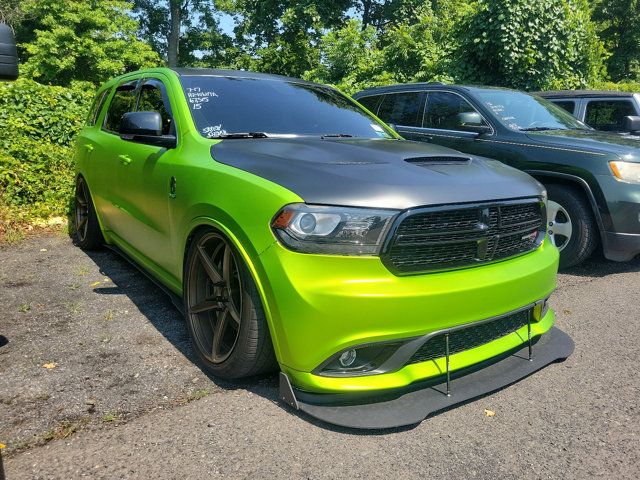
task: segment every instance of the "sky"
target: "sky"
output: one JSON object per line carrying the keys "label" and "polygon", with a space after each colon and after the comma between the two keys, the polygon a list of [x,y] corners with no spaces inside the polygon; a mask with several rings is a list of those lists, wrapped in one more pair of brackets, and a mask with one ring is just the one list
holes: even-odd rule
{"label": "sky", "polygon": [[219,23],[221,31],[224,33],[231,35],[233,34],[234,22],[234,20],[232,16],[228,14],[220,14],[220,23]]}

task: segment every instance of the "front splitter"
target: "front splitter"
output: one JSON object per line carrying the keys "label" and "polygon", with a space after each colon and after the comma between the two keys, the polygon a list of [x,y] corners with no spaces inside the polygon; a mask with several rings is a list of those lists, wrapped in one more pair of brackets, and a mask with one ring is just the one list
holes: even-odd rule
{"label": "front splitter", "polygon": [[401,427],[419,423],[431,414],[448,409],[499,390],[524,378],[552,363],[566,359],[574,351],[574,344],[571,338],[558,328],[554,327],[540,337],[533,347],[533,354],[530,361],[527,347],[513,351],[490,362],[484,362],[469,369],[451,373],[450,396],[446,394],[446,380],[442,377],[428,381],[418,382],[404,388],[370,393],[320,394],[307,392],[293,388],[286,374],[280,373],[280,398],[295,409],[329,424],[358,429],[384,429]]}

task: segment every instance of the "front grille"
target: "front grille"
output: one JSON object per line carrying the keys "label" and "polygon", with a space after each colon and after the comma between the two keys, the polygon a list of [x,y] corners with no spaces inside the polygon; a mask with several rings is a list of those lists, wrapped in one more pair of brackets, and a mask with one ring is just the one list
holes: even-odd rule
{"label": "front grille", "polygon": [[[530,310],[525,310],[494,320],[449,332],[449,354],[451,355],[480,346],[514,332],[529,323]],[[445,333],[440,333],[428,339],[413,355],[406,364],[412,364],[419,363],[439,358],[445,357],[446,353]]]}
{"label": "front grille", "polygon": [[470,266],[501,259],[528,252],[539,246],[544,223],[543,218],[544,214],[541,201],[520,201],[500,204],[486,204],[446,209],[423,209],[411,212],[402,220],[395,230],[386,250],[382,255],[383,262],[396,274],[406,274]]}

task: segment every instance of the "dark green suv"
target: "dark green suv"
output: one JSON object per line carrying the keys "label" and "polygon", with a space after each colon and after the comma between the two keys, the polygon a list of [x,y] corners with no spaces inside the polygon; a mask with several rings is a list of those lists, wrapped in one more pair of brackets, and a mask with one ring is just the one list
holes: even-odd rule
{"label": "dark green suv", "polygon": [[636,138],[596,131],[578,120],[561,108],[546,100],[523,92],[499,88],[417,83],[375,88],[362,91],[354,96],[359,102],[390,124],[406,139],[438,144],[471,154],[493,158],[529,173],[546,186],[549,196],[548,233],[561,253],[560,267],[572,266],[586,260],[600,243],[606,258],[617,261],[628,261],[640,253],[640,141]]}

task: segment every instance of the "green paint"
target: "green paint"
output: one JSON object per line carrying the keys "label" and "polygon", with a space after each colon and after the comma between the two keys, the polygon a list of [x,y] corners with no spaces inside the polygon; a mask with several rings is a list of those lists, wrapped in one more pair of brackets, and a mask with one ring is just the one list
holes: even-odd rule
{"label": "green paint", "polygon": [[[165,83],[177,128],[178,146],[158,156],[158,148],[125,141],[100,129],[105,113],[103,107],[94,126],[86,126],[78,138],[77,172],[85,177],[90,188],[106,240],[122,249],[176,293],[182,294],[183,261],[189,236],[199,227],[214,227],[224,232],[235,245],[249,267],[260,292],[280,366],[298,387],[313,391],[340,391],[378,389],[401,386],[442,372],[443,361],[414,364],[388,374],[346,378],[329,378],[309,373],[330,356],[346,347],[370,342],[413,337],[446,327],[484,319],[514,310],[548,296],[554,290],[558,259],[558,251],[546,240],[538,250],[517,258],[479,267],[407,277],[393,276],[376,257],[335,256],[297,253],[280,246],[270,228],[272,217],[286,204],[304,202],[299,196],[274,183],[236,168],[212,161],[210,150],[215,141],[204,138],[196,130],[177,75],[168,69],[155,69],[123,76],[106,84],[101,90],[108,89],[125,79],[154,77]],[[526,341],[526,328],[493,342],[450,357],[453,370],[493,357]],[[555,322],[550,310],[543,320],[533,325],[533,335],[545,333]],[[170,177],[176,178],[176,196],[171,198]],[[121,162],[122,154],[131,159],[131,163]],[[82,148],[89,143],[95,148]]]}

